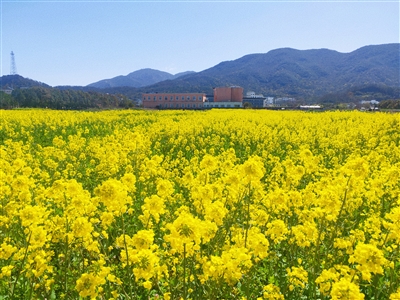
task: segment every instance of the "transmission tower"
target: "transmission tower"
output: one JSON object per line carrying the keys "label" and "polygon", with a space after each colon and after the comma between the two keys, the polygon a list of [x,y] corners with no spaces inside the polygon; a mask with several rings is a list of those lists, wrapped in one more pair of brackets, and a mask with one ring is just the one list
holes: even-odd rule
{"label": "transmission tower", "polygon": [[11,51],[11,62],[10,71],[10,75],[17,75],[17,70],[16,66],[15,59],[13,51]]}

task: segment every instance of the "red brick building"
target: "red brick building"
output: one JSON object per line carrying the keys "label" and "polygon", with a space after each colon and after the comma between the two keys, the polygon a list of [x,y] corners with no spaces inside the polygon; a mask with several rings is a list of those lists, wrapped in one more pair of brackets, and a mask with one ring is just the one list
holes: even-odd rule
{"label": "red brick building", "polygon": [[220,87],[214,88],[214,102],[242,102],[243,98],[243,88],[238,86],[233,86],[229,87]]}
{"label": "red brick building", "polygon": [[146,93],[142,95],[143,108],[173,109],[203,109],[203,104],[206,100],[206,95],[203,93]]}
{"label": "red brick building", "polygon": [[[232,86],[230,87],[220,87],[214,88],[214,97],[208,100],[205,93],[144,93],[142,97],[143,108],[170,109],[198,109],[218,107],[242,107],[243,95],[243,87]],[[218,102],[218,104],[211,104],[214,102]],[[212,102],[205,102],[210,101]]]}

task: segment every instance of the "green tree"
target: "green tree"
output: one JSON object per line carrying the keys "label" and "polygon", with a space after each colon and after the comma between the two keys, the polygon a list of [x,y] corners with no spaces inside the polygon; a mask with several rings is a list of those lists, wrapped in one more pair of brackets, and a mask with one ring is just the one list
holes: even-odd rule
{"label": "green tree", "polygon": [[11,95],[6,93],[2,91],[0,91],[0,108],[7,109],[12,108],[18,105],[17,104],[17,103]]}

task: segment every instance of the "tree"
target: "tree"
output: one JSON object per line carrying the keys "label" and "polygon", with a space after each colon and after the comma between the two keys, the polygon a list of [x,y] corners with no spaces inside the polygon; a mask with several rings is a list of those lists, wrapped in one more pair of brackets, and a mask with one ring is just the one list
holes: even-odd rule
{"label": "tree", "polygon": [[247,109],[251,109],[252,108],[252,104],[248,102],[244,102],[243,107],[243,108]]}
{"label": "tree", "polygon": [[11,95],[6,93],[2,91],[0,91],[0,108],[5,109],[9,109],[14,107],[17,106],[17,103]]}

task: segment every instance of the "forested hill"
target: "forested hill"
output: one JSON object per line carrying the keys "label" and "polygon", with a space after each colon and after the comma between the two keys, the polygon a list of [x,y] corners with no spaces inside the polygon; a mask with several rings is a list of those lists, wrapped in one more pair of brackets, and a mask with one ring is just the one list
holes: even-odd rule
{"label": "forested hill", "polygon": [[39,86],[41,87],[50,88],[50,86],[44,83],[27,78],[24,77],[19,75],[6,75],[0,77],[0,85],[1,89],[5,89],[24,88],[35,87]]}
{"label": "forested hill", "polygon": [[184,76],[174,80],[164,81],[141,89],[141,91],[157,92],[199,91],[211,93],[214,86],[238,85],[243,87],[245,91],[253,91],[270,96],[280,96],[284,95],[298,97],[318,97],[330,93],[342,92],[357,86],[370,85],[382,85],[392,87],[400,87],[399,73],[400,65],[400,44],[390,44],[366,46],[349,53],[342,53],[328,49],[300,50],[288,48],[276,49],[264,54],[250,54],[236,60],[223,62],[213,67],[198,73]]}

